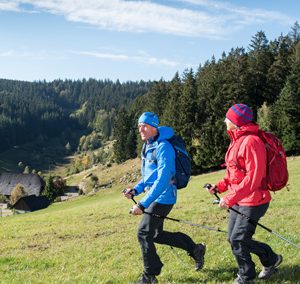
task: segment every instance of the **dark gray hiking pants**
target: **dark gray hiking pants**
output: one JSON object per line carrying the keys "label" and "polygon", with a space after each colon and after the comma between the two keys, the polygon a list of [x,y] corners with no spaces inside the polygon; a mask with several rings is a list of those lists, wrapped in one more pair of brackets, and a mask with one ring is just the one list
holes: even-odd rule
{"label": "dark gray hiking pants", "polygon": [[[256,276],[255,265],[251,258],[251,253],[256,254],[259,258],[263,266],[267,267],[272,265],[276,262],[277,256],[273,251],[270,246],[264,243],[259,242],[252,239],[253,234],[254,235],[257,225],[252,223],[247,218],[240,215],[230,210],[228,228],[228,239],[231,245],[232,251],[235,257],[238,264],[239,269],[238,273],[243,280],[253,280]],[[265,214],[269,206],[269,203],[258,206],[251,207],[234,205],[233,208],[244,214],[254,220],[258,222],[261,217]]]}
{"label": "dark gray hiking pants", "polygon": [[[187,251],[188,253],[192,253],[195,247],[195,244],[191,238],[185,234],[180,232],[168,232],[163,230],[163,226],[164,220],[160,218],[151,216],[144,213],[138,229],[138,238],[141,248],[143,259],[144,268],[144,272],[151,275],[159,275],[161,271],[163,264],[157,254],[156,249],[154,243],[157,243],[167,245],[174,247],[180,248]],[[168,205],[156,203],[152,203],[150,207],[145,210],[147,212],[156,214],[162,216],[167,216],[173,207],[173,205]]]}

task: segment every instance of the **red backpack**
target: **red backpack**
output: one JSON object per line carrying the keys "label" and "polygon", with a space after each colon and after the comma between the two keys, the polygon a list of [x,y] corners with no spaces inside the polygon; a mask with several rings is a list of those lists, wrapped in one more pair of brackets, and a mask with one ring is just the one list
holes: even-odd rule
{"label": "red backpack", "polygon": [[267,189],[271,191],[276,191],[280,190],[287,185],[288,179],[288,172],[287,165],[286,154],[282,145],[281,141],[273,134],[269,132],[265,132],[261,130],[257,133],[248,133],[239,138],[237,144],[238,142],[237,150],[235,154],[235,159],[237,167],[241,168],[238,162],[237,156],[239,147],[245,138],[247,134],[251,135],[255,135],[259,137],[264,143],[266,147],[267,157],[266,182]]}

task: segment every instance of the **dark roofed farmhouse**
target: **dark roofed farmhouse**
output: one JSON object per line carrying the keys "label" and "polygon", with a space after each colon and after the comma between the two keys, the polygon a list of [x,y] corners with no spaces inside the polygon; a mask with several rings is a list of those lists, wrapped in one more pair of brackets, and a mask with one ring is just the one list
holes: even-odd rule
{"label": "dark roofed farmhouse", "polygon": [[49,199],[45,196],[39,196],[31,195],[29,196],[25,196],[19,199],[12,207],[13,208],[17,210],[21,210],[27,212],[35,211],[38,210],[43,209],[49,206],[51,204],[50,203]]}
{"label": "dark roofed farmhouse", "polygon": [[13,189],[15,188],[17,184],[21,184],[24,188],[24,190],[28,196],[33,195],[40,196],[40,195],[44,188],[45,184],[43,180],[39,175],[35,174],[28,174],[6,173],[1,173],[0,176],[0,194],[8,196],[10,196]]}

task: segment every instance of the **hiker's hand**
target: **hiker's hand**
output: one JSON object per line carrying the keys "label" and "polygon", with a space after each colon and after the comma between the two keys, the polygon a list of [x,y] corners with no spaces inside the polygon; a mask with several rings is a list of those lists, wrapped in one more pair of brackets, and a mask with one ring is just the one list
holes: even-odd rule
{"label": "hiker's hand", "polygon": [[143,211],[136,205],[134,205],[131,209],[131,211],[130,211],[132,215],[142,215],[143,213]]}
{"label": "hiker's hand", "polygon": [[219,207],[223,209],[228,209],[229,207],[225,202],[222,197],[219,203]]}
{"label": "hiker's hand", "polygon": [[131,199],[132,199],[132,198],[134,195],[134,189],[132,188],[126,188],[123,192],[123,194],[126,198]]}
{"label": "hiker's hand", "polygon": [[210,188],[207,188],[207,190],[209,193],[213,195],[218,192],[216,185],[212,184]]}

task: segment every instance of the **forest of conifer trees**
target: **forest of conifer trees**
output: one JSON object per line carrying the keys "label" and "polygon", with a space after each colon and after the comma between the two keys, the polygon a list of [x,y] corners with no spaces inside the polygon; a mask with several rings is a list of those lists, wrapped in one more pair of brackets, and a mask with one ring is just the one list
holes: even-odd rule
{"label": "forest of conifer trees", "polygon": [[[91,149],[87,142],[100,146],[102,141],[95,143],[94,138],[105,140],[114,139],[114,160],[119,163],[139,155],[141,144],[137,130],[137,118],[143,111],[153,111],[159,115],[161,124],[172,126],[176,132],[184,138],[193,160],[194,170],[200,171],[217,167],[222,163],[228,142],[224,124],[224,117],[227,110],[232,104],[240,102],[249,105],[254,111],[256,120],[264,130],[273,131],[282,141],[288,155],[300,155],[300,26],[296,22],[288,35],[280,35],[277,39],[269,41],[261,30],[252,37],[250,45],[246,48],[234,48],[217,60],[213,57],[195,71],[191,69],[176,73],[171,81],[160,80],[153,82],[129,82],[121,83],[117,81],[88,79],[74,81],[64,80],[29,82],[0,79],[0,153],[15,145],[56,136],[65,137],[65,143],[77,143],[76,150],[85,151]],[[73,134],[80,129],[91,135],[89,141],[85,136],[80,139]]]}
{"label": "forest of conifer trees", "polygon": [[260,31],[251,39],[251,43],[247,49],[241,48],[232,49],[228,54],[224,53],[219,60],[212,59],[208,61],[196,71],[191,70],[185,70],[181,77],[177,72],[170,82],[163,81],[155,82],[150,91],[145,95],[136,99],[129,110],[122,109],[118,112],[114,132],[116,158],[121,162],[138,154],[140,150],[140,140],[131,133],[136,127],[137,118],[144,111],[153,111],[159,115],[161,124],[172,126],[177,134],[183,136],[193,160],[194,170],[204,170],[217,167],[222,164],[229,141],[225,130],[224,119],[226,111],[233,103],[244,103],[251,106],[255,114],[255,119],[262,129],[275,133],[282,141],[288,155],[299,155],[300,149],[300,26],[296,23],[289,34],[269,42],[264,33]]}
{"label": "forest of conifer trees", "polygon": [[72,140],[72,133],[78,130],[84,130],[88,133],[94,130],[101,133],[108,140],[112,133],[112,127],[115,110],[121,107],[127,107],[136,97],[144,94],[148,91],[150,83],[144,82],[128,82],[124,83],[108,81],[98,81],[94,79],[77,81],[65,80],[58,80],[51,82],[28,82],[0,79],[0,153],[13,146],[41,139],[58,136],[64,136],[66,141]]}

